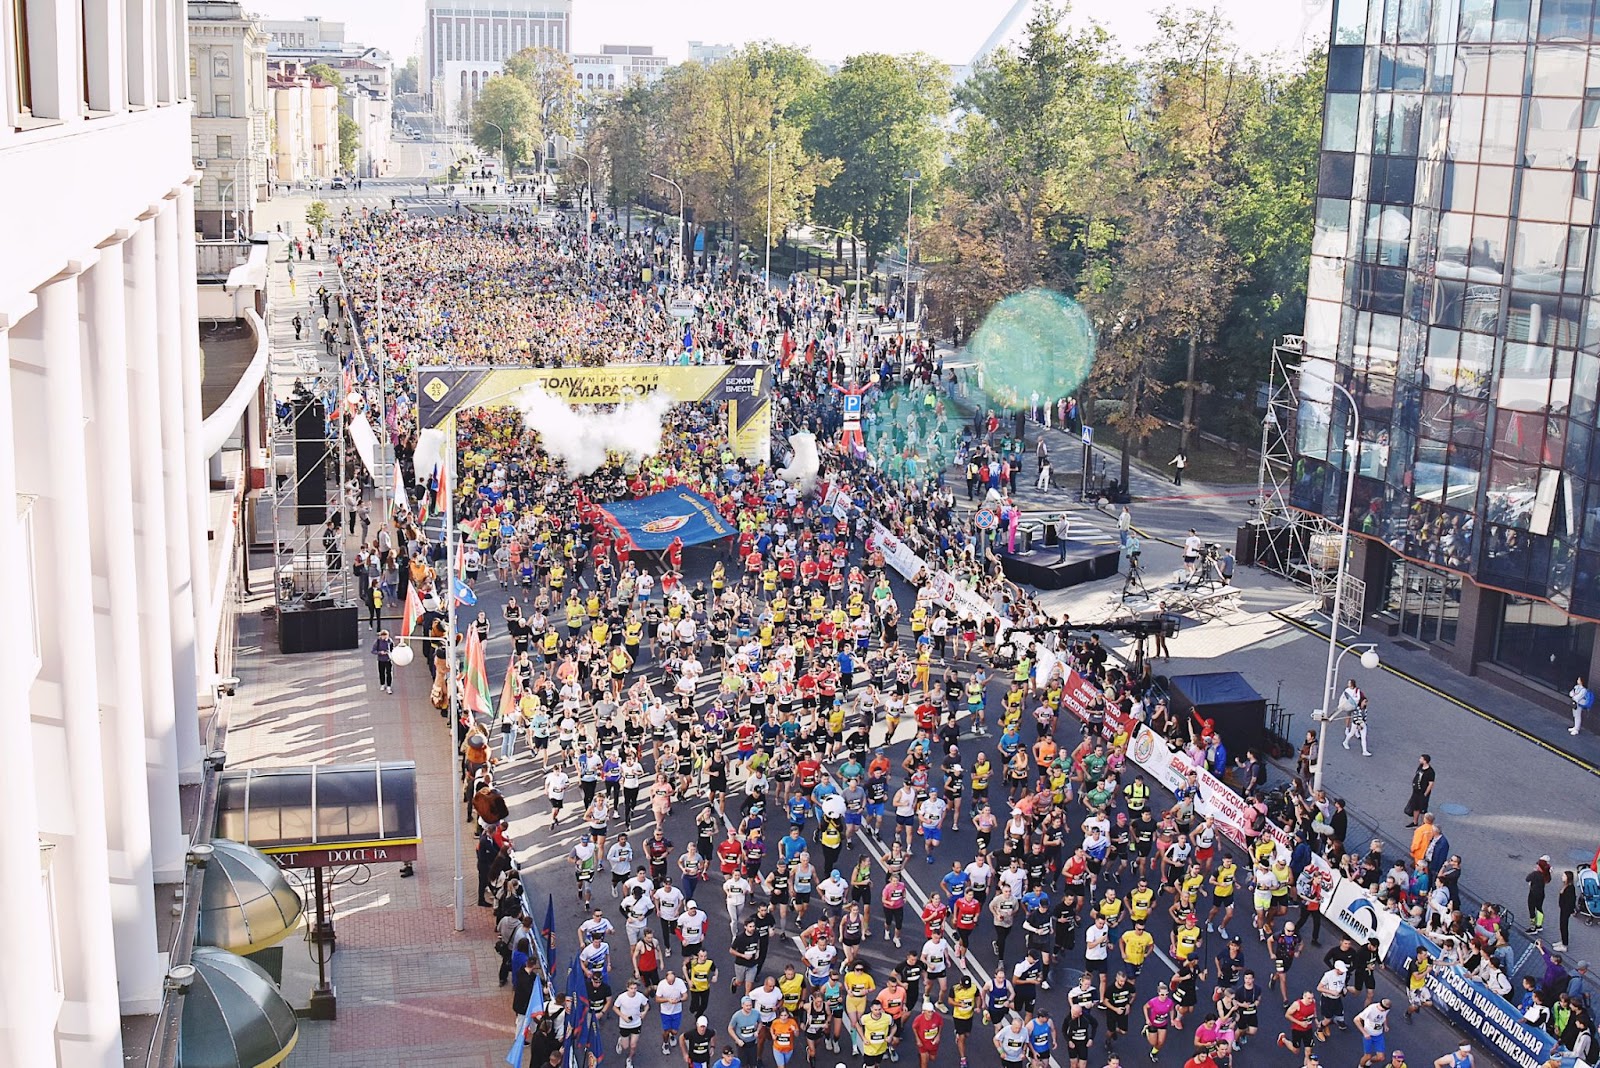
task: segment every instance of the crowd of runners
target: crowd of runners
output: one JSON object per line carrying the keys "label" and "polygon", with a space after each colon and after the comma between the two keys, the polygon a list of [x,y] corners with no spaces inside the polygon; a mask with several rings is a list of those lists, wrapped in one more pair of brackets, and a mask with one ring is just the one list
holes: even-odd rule
{"label": "crowd of runners", "polygon": [[[1498,939],[1467,921],[1442,962],[1420,958],[1399,999],[1378,995],[1376,949],[1322,927],[1312,852],[1401,908],[1413,901],[1367,845],[1328,832],[1336,801],[1299,783],[1271,796],[1258,753],[1227,754],[1205,720],[1171,714],[1158,689],[1002,578],[970,508],[958,508],[945,471],[979,463],[998,491],[1024,452],[997,421],[957,410],[949,376],[931,346],[846,319],[837,300],[804,283],[770,294],[749,280],[671,290],[698,305],[688,322],[668,314],[670,249],[649,235],[538,227],[531,216],[411,219],[378,213],[348,220],[336,242],[369,340],[383,264],[384,338],[397,435],[412,442],[405,376],[417,364],[445,361],[568,363],[773,361],[777,427],[815,432],[839,503],[826,507],[765,466],[734,457],[716,411],[676,408],[658,454],[571,480],[514,410],[467,412],[459,421],[456,515],[463,578],[477,604],[459,609],[461,626],[498,645],[494,711],[461,718],[464,818],[478,828],[478,904],[492,909],[503,982],[535,1065],[551,1064],[576,1009],[557,974],[542,1009],[535,1000],[538,927],[520,878],[511,818],[560,843],[584,920],[558,940],[576,952],[588,1006],[630,1068],[645,1044],[694,1068],[829,1063],[836,1054],[869,1066],[914,1056],[927,1068],[950,1045],[961,1063],[1088,1068],[1141,1057],[1199,1068],[1249,1063],[1315,1064],[1337,1031],[1358,1031],[1360,1067],[1407,1060],[1391,1041],[1391,1025],[1419,1012],[1429,967],[1494,967]],[[1148,724],[1198,765],[1213,766],[1294,837],[1288,852],[1263,835],[1238,846],[1196,808],[1197,788],[1172,795],[1148,782],[1127,757],[1129,722]],[[738,535],[706,550],[643,555],[618,538],[594,505],[682,483],[712,499]],[[363,551],[369,582],[403,604],[412,585],[432,599],[414,634],[443,637],[440,533],[410,511],[398,517],[400,536]],[[941,606],[925,577],[895,574],[870,536],[876,521],[973,590],[982,611]],[[1569,1047],[1593,1030],[1579,977],[1529,992]],[[868,386],[879,418],[868,457],[838,446],[845,389]],[[460,641],[433,643],[434,706],[449,709],[447,658]],[[1083,717],[1063,701],[1067,671],[1087,679],[1096,697]],[[1467,1046],[1421,1063],[1470,1068]],[[410,472],[413,502],[431,494],[428,472]]]}

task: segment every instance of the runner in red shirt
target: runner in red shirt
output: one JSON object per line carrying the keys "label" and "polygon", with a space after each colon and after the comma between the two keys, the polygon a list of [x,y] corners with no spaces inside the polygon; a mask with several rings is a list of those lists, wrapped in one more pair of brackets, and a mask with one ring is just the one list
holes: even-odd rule
{"label": "runner in red shirt", "polygon": [[921,912],[921,918],[924,924],[927,939],[936,937],[936,932],[942,932],[945,919],[949,912],[948,908],[940,898],[934,897]]}
{"label": "runner in red shirt", "polygon": [[725,878],[734,874],[740,866],[742,855],[742,847],[739,841],[731,835],[718,845],[716,852],[721,873]]}
{"label": "runner in red shirt", "polygon": [[795,768],[798,784],[803,794],[809,798],[820,777],[822,766],[821,761],[811,757],[798,763]]}
{"label": "runner in red shirt", "polygon": [[968,886],[952,906],[953,926],[956,937],[956,951],[958,958],[964,959],[969,940],[979,924],[984,907],[982,902],[978,900],[972,887]]}
{"label": "runner in red shirt", "polygon": [[944,1023],[943,1017],[935,1009],[932,1001],[924,1001],[922,1012],[913,1018],[911,1026],[916,1042],[921,1068],[929,1068],[937,1056]]}
{"label": "runner in red shirt", "polygon": [[1276,1040],[1278,1045],[1292,1052],[1298,1051],[1302,1056],[1304,1065],[1309,1066],[1311,1062],[1317,1025],[1317,1007],[1313,993],[1308,991],[1286,1008],[1285,1015],[1291,1025],[1287,1039],[1284,1033],[1280,1032]]}

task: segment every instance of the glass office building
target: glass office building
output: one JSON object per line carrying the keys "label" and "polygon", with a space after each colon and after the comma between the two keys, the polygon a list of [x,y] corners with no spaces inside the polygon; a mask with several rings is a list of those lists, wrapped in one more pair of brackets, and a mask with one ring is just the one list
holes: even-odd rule
{"label": "glass office building", "polygon": [[1359,460],[1351,523],[1357,534],[1354,565],[1367,582],[1367,610],[1463,669],[1562,693],[1596,661],[1596,620],[1600,618],[1600,298],[1597,191],[1600,182],[1600,3],[1595,0],[1335,0],[1305,328],[1292,504],[1335,519],[1341,515],[1352,423],[1348,390],[1359,411]]}

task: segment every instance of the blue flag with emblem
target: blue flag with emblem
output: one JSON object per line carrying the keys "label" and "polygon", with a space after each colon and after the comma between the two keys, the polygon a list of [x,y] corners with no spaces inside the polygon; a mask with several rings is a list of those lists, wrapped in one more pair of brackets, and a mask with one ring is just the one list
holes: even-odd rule
{"label": "blue flag with emblem", "polygon": [[650,551],[666,550],[676,537],[685,545],[700,544],[731,536],[736,532],[708,498],[683,487],[677,487],[630,501],[616,501],[602,507],[615,528],[628,535],[635,549]]}

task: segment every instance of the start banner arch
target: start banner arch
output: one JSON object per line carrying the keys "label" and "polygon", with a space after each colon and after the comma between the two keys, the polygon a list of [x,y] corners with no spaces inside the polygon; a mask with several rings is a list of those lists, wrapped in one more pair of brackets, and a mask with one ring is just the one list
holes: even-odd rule
{"label": "start banner arch", "polygon": [[770,367],[761,363],[693,366],[626,364],[597,367],[493,367],[441,365],[419,367],[416,372],[419,430],[443,428],[460,409],[509,404],[517,390],[532,386],[573,406],[632,403],[659,396],[677,403],[726,403],[730,446],[737,456],[751,461],[770,462],[772,423]]}

